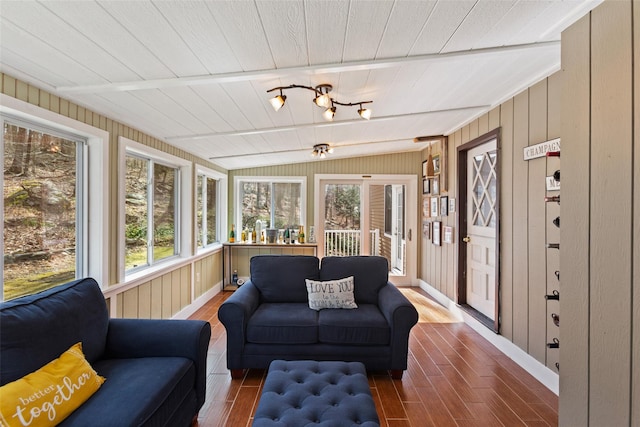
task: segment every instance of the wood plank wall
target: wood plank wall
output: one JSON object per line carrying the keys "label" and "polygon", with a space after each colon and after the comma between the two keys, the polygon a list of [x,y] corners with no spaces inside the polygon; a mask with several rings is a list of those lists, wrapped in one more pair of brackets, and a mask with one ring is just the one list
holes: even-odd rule
{"label": "wood plank wall", "polygon": [[[559,233],[551,221],[559,214],[559,207],[545,203],[545,177],[560,167],[558,159],[541,158],[526,162],[522,159],[524,147],[559,137],[561,130],[561,74],[555,73],[449,135],[448,154],[449,192],[444,194],[457,199],[457,179],[456,148],[497,128],[501,129],[499,153],[501,177],[500,183],[501,239],[500,275],[501,287],[501,334],[537,360],[557,373],[555,364],[559,359],[558,349],[547,349],[546,343],[559,335],[559,328],[554,325],[550,316],[552,312],[559,313],[559,303],[545,301],[544,295],[559,287],[553,272],[559,268],[559,251],[546,249],[546,242],[559,242]],[[421,254],[421,276],[423,280],[453,301],[457,298],[457,243],[435,246],[423,238]],[[460,212],[437,218],[442,224],[454,227],[454,241],[459,242],[461,237],[456,233],[456,219]],[[423,160],[429,155],[425,149]]]}
{"label": "wood plank wall", "polygon": [[563,89],[563,185],[561,241],[563,323],[560,383],[560,425],[603,426],[640,425],[640,330],[637,326],[640,316],[640,125],[640,3],[631,0],[607,1],[564,31],[562,38],[562,65],[565,85]]}
{"label": "wood plank wall", "polygon": [[[109,154],[110,158],[109,173],[111,193],[109,197],[109,215],[110,235],[108,269],[109,283],[103,285],[106,289],[117,281],[117,243],[119,239],[117,221],[118,189],[118,138],[122,136],[156,149],[224,173],[226,171],[205,160],[179,149],[129,126],[118,122],[3,73],[0,73],[0,92],[28,103],[103,130],[109,133]],[[220,283],[221,277],[221,253],[216,253],[182,266],[125,291],[107,299],[109,306],[116,304],[115,310],[119,317],[165,318],[171,317],[184,308],[192,301]],[[195,270],[192,288],[191,269]]]}

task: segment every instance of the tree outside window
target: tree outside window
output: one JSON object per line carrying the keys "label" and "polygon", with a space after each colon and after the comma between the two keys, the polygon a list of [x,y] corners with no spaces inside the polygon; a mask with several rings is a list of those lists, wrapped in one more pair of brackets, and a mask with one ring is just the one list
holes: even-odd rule
{"label": "tree outside window", "polygon": [[84,232],[81,212],[78,208],[84,196],[80,173],[83,163],[83,141],[41,130],[5,121],[3,130],[4,158],[3,194],[4,198],[4,250],[3,291],[5,300],[37,292],[74,279],[83,275],[82,249],[78,246]]}
{"label": "tree outside window", "polygon": [[216,211],[217,199],[217,189],[218,181],[200,173],[197,178],[196,216],[197,224],[197,244],[198,248],[202,248],[219,241],[217,234],[217,215]]}
{"label": "tree outside window", "polygon": [[126,160],[125,193],[125,271],[129,271],[152,265],[157,262],[177,254],[176,223],[176,202],[178,195],[178,168],[154,162],[153,160],[132,155],[127,155]]}
{"label": "tree outside window", "polygon": [[268,227],[277,229],[294,228],[304,225],[302,212],[303,188],[302,182],[281,182],[269,180],[262,181],[251,179],[244,179],[240,181],[238,198],[241,212],[241,229],[255,229],[256,221],[261,220]]}

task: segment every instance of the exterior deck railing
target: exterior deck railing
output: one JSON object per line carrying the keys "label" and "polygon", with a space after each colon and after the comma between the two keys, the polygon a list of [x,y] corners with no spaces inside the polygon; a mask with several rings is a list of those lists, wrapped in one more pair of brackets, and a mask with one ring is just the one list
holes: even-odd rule
{"label": "exterior deck railing", "polygon": [[[325,230],[324,235],[324,256],[351,256],[360,255],[361,247],[360,230]],[[371,255],[379,255],[380,251],[380,233],[378,229],[374,229],[369,232],[371,240]]]}

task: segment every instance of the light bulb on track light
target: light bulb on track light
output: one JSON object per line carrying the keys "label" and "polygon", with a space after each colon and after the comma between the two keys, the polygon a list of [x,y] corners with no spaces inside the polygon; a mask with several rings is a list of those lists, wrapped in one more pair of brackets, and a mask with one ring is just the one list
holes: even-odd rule
{"label": "light bulb on track light", "polygon": [[284,106],[286,99],[286,95],[280,94],[270,99],[270,102],[275,111],[277,111]]}
{"label": "light bulb on track light", "polygon": [[327,108],[323,114],[323,117],[328,121],[333,121],[334,116],[336,111],[336,107],[329,107],[331,108]]}

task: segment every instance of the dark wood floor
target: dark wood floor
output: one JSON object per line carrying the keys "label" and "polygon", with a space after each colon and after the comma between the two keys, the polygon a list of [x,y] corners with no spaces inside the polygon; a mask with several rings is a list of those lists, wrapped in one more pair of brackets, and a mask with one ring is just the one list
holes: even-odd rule
{"label": "dark wood floor", "polygon": [[[558,397],[469,327],[454,320],[447,311],[428,297],[426,293],[416,288],[402,288],[403,293],[418,307],[420,321],[411,331],[408,368],[401,380],[392,380],[386,372],[368,372],[369,382],[382,426],[444,427],[449,426],[558,426]],[[225,426],[251,426],[265,376],[265,370],[249,370],[243,380],[232,380],[226,368],[226,337],[224,328],[217,319],[217,308],[231,293],[222,291],[190,318],[208,320],[212,325],[212,335],[208,356],[207,399],[199,414],[198,427]]]}

